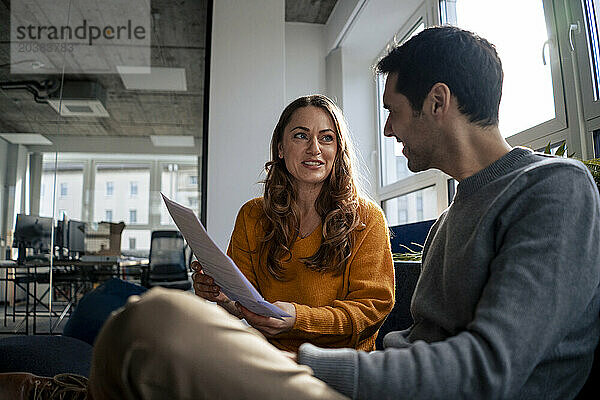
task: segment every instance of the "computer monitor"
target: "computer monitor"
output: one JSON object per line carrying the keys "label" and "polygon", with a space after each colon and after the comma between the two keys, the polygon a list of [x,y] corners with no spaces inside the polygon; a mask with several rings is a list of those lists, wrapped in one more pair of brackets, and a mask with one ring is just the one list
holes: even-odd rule
{"label": "computer monitor", "polygon": [[50,251],[51,243],[51,235],[53,227],[52,218],[42,217],[32,215],[18,214],[17,217],[15,229],[13,246],[22,249],[29,248],[33,249],[35,253],[45,253]]}
{"label": "computer monitor", "polygon": [[68,248],[70,253],[76,253],[83,254],[85,251],[85,222],[73,220],[68,220]]}
{"label": "computer monitor", "polygon": [[55,235],[54,239],[56,247],[66,248],[68,245],[68,221],[65,215],[63,214],[63,220],[58,220],[55,229]]}

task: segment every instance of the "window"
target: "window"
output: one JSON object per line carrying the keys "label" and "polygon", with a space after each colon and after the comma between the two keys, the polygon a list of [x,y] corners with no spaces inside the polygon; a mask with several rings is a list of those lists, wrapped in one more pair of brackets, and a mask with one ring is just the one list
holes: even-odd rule
{"label": "window", "polygon": [[121,242],[121,249],[124,254],[129,255],[143,255],[147,256],[150,248],[151,230],[147,229],[139,229],[136,225],[135,227],[127,226],[122,233]]}
{"label": "window", "polygon": [[[53,207],[55,202],[56,210],[63,210],[69,218],[78,219],[84,218],[83,212],[82,199],[84,191],[84,171],[85,167],[83,163],[70,161],[61,156],[55,160],[55,153],[44,153],[42,160],[42,171],[39,215],[46,217],[53,217]],[[56,168],[56,182],[62,182],[55,187],[55,161],[57,160]],[[60,217],[60,213],[55,217]]]}
{"label": "window", "polygon": [[[494,0],[441,0],[440,6],[443,23],[448,23],[471,31],[485,38],[495,45],[503,66],[504,76],[499,128],[504,137],[510,137],[524,132],[523,137],[517,141],[523,142],[542,135],[550,134],[566,127],[562,80],[558,63],[552,61],[558,60],[556,41],[547,33],[554,31],[547,23],[546,15],[551,15],[546,8],[551,7],[551,1],[534,1],[508,0],[501,2]],[[515,19],[515,10],[518,10],[518,20],[524,25],[523,29],[515,27],[507,29],[507,22]]]}
{"label": "window", "polygon": [[[160,168],[161,178],[161,185],[160,190],[169,198],[182,204],[187,205],[199,215],[199,194],[197,182],[198,170],[197,163],[188,162],[182,163],[174,163],[162,164]],[[161,207],[160,222],[161,225],[170,225],[174,224],[165,207]]]}
{"label": "window", "polygon": [[417,217],[416,217],[418,221],[422,221],[423,219],[423,195],[422,191],[418,191],[417,193],[416,191],[416,211]]}
{"label": "window", "polygon": [[136,181],[132,181],[131,183],[130,181],[130,197],[134,197],[137,196],[138,192],[138,184]]}
{"label": "window", "polygon": [[403,195],[399,196],[383,201],[382,207],[386,215],[389,225],[393,226],[402,224],[418,222],[437,218],[438,214],[437,205],[437,197],[435,185]]}
{"label": "window", "polygon": [[[600,4],[600,0],[583,0],[571,3],[571,11],[575,19],[569,22],[570,26],[568,31],[569,41],[569,45],[574,44],[569,50],[575,51],[578,62],[585,118],[589,120],[600,116]],[[597,128],[597,121],[588,127],[588,132],[593,135],[592,131]],[[592,149],[588,153],[590,157],[594,155]]]}
{"label": "window", "polygon": [[137,223],[137,210],[133,209],[131,210],[129,210],[129,222],[133,224]]}
{"label": "window", "polygon": [[[436,218],[445,207],[445,197],[441,198],[439,192],[446,196],[447,187],[445,174],[435,170],[414,173],[409,170],[406,157],[402,153],[403,145],[392,138],[385,137],[383,133],[388,113],[383,107],[382,100],[387,77],[379,74],[376,78],[378,137],[377,141],[380,155],[378,194],[389,224],[392,226]],[[389,47],[404,42],[425,29],[426,26],[436,24],[427,8],[423,5],[412,15],[380,54],[378,58],[387,54]]]}
{"label": "window", "polygon": [[[100,189],[94,191],[93,215],[94,221],[99,221],[104,215],[104,210],[110,209],[114,210],[113,221],[131,221],[129,210],[136,209],[136,218],[134,223],[142,225],[148,224],[150,220],[150,188],[152,164],[145,160],[141,161],[120,159],[116,157],[108,160],[99,161],[95,162],[95,185]],[[111,196],[104,196],[102,191],[104,187],[111,188]],[[142,243],[138,240],[138,246]]]}
{"label": "window", "polygon": [[[383,106],[382,101],[386,77],[381,74],[377,76],[378,108],[379,135],[381,152],[381,185],[385,186],[414,174],[408,169],[406,157],[402,154],[403,146],[402,144],[390,138],[386,138],[383,134],[386,120],[389,113]],[[425,29],[425,25],[423,21],[419,20],[417,24],[413,27],[403,41],[404,42]]]}
{"label": "window", "polygon": [[598,31],[600,19],[600,0],[584,0],[584,16],[588,41],[588,50],[590,61],[589,65],[592,81],[594,102],[600,100],[600,61],[599,36]]}
{"label": "window", "polygon": [[[198,176],[198,157],[194,155],[184,155],[73,153],[44,153],[40,200],[40,216],[53,217],[53,202],[59,211],[54,218],[62,218],[62,212],[66,213],[68,218],[89,222],[115,222],[124,221],[126,226],[121,235],[121,249],[126,254],[134,256],[147,256],[150,246],[151,231],[166,228],[162,223],[162,211],[164,207],[160,198],[160,190],[172,189],[175,194],[172,198],[185,205],[189,205],[198,212],[199,202],[198,186],[193,187],[189,182],[190,176]],[[68,183],[68,195],[64,199],[60,195],[60,182]],[[130,238],[135,239],[135,249],[129,249]],[[55,164],[57,156],[56,185],[54,180]],[[172,164],[171,171],[164,166]],[[168,229],[173,229],[172,220],[169,225]],[[137,196],[130,196],[137,191]]]}

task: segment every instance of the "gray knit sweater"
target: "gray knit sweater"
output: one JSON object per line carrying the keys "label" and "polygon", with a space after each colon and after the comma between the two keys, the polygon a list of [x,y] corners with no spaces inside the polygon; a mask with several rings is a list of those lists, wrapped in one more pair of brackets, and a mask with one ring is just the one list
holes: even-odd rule
{"label": "gray knit sweater", "polygon": [[411,310],[415,323],[409,330],[385,335],[385,351],[363,352],[347,349],[321,349],[307,343],[301,347],[298,356],[299,363],[310,366],[317,377],[349,397],[363,399],[568,399],[575,396],[585,381],[591,367],[593,352],[600,335],[600,199],[590,173],[580,162],[547,156],[522,148],[516,148],[496,162],[460,183],[453,203],[434,224],[425,243],[421,275],[412,300]]}

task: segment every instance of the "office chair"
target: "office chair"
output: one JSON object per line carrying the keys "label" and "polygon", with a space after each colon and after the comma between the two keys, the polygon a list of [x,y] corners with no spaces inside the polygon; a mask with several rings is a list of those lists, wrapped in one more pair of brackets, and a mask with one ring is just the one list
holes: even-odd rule
{"label": "office chair", "polygon": [[186,262],[185,246],[183,238],[180,232],[175,230],[159,230],[152,232],[151,239],[148,268],[144,278],[142,284],[147,287],[159,286],[167,288],[174,288],[184,290],[190,290],[192,285],[188,275],[188,270]]}

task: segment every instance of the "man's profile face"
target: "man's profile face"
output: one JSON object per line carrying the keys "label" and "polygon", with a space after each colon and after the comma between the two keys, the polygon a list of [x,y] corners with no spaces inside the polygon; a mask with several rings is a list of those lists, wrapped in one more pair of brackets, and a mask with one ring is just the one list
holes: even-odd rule
{"label": "man's profile face", "polygon": [[384,135],[390,137],[395,137],[397,141],[403,143],[404,149],[401,151],[408,160],[408,168],[413,172],[418,172],[431,168],[431,158],[434,143],[432,143],[430,130],[428,126],[428,118],[423,112],[418,113],[413,110],[407,97],[401,94],[396,91],[397,78],[397,74],[392,73],[388,75],[383,96],[383,102],[384,106],[389,112],[384,129]]}

